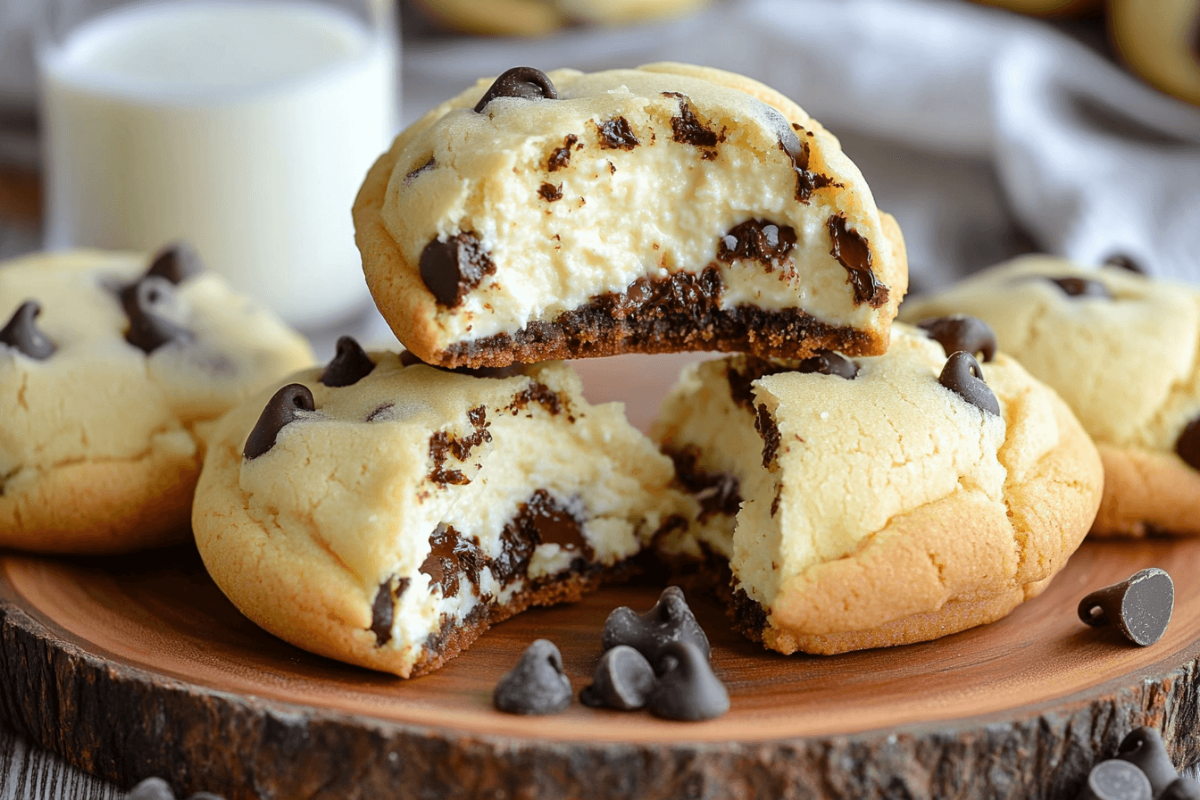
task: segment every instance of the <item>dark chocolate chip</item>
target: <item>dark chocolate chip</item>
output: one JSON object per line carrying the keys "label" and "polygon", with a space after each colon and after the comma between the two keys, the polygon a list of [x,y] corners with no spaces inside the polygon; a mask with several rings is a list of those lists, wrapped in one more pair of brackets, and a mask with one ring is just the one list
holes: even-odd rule
{"label": "dark chocolate chip", "polygon": [[1117,757],[1137,766],[1146,776],[1150,782],[1153,794],[1156,798],[1179,777],[1167,753],[1165,744],[1158,730],[1144,726],[1135,729],[1125,736],[1118,748]]}
{"label": "dark chocolate chip", "polygon": [[547,163],[547,171],[553,172],[566,167],[569,165],[572,149],[579,139],[575,134],[568,134],[565,138],[562,146],[554,150],[549,157]]}
{"label": "dark chocolate chip", "polygon": [[781,439],[778,427],[764,404],[759,404],[756,410],[755,428],[764,442],[763,453],[763,467],[769,469],[771,464],[775,460]]}
{"label": "dark chocolate chip", "polygon": [[981,367],[973,355],[962,350],[950,355],[938,379],[941,385],[958,395],[967,402],[986,412],[999,416],[1000,410],[997,399],[984,380]]}
{"label": "dark chocolate chip", "polygon": [[993,361],[997,348],[997,342],[994,332],[983,320],[972,316],[962,315],[953,315],[919,321],[917,325],[942,346],[946,357],[960,351],[974,355],[981,354],[984,362]]}
{"label": "dark chocolate chip", "polygon": [[586,705],[593,707],[606,707],[621,710],[634,710],[644,707],[657,682],[654,671],[649,662],[639,651],[627,645],[618,645],[605,651],[596,667],[592,684],[581,691],[580,700]]}
{"label": "dark chocolate chip", "polygon": [[1174,781],[1164,789],[1162,793],[1156,796],[1156,800],[1200,800],[1200,784],[1190,778],[1180,777]]}
{"label": "dark chocolate chip", "polygon": [[730,702],[727,690],[713,672],[705,653],[691,641],[672,641],[665,645],[655,664],[658,680],[647,704],[651,713],[662,718],[683,721],[699,721],[715,718],[729,710]]}
{"label": "dark chocolate chip", "polygon": [[1125,580],[1090,593],[1081,600],[1077,613],[1084,623],[1097,627],[1112,624],[1130,641],[1141,646],[1148,646],[1158,641],[1165,632],[1173,613],[1174,587],[1170,575],[1162,569],[1150,568],[1139,571]]}
{"label": "dark chocolate chip", "polygon": [[450,432],[438,431],[430,436],[430,456],[435,464],[428,477],[431,481],[443,486],[450,485],[467,485],[471,480],[458,470],[445,469],[445,463],[450,453],[459,461],[464,461],[469,455],[472,449],[482,443],[491,441],[492,437],[487,428],[484,409],[479,407],[468,412],[468,417],[476,429],[471,435],[461,436]]}
{"label": "dark chocolate chip", "polygon": [[474,112],[481,113],[492,100],[503,97],[519,98],[529,100],[549,99],[554,100],[559,99],[556,90],[551,80],[544,72],[532,67],[515,67],[504,72],[496,79],[474,108]]}
{"label": "dark chocolate chip", "polygon": [[616,149],[631,150],[640,144],[625,117],[619,117],[599,124],[600,144],[603,149]]}
{"label": "dark chocolate chip", "polygon": [[570,705],[572,694],[569,679],[564,675],[561,655],[557,647],[549,640],[539,639],[532,642],[523,653],[517,665],[500,679],[493,692],[493,704],[499,710],[508,713],[530,715],[543,715],[561,712]]}
{"label": "dark chocolate chip", "polygon": [[723,236],[718,246],[717,259],[728,264],[736,259],[755,260],[767,266],[769,271],[777,263],[787,257],[797,241],[794,229],[786,225],[779,225],[763,219],[751,219],[736,226]]}
{"label": "dark chocolate chip", "polygon": [[406,187],[423,174],[430,171],[436,167],[436,159],[431,155],[428,160],[420,166],[407,173],[402,183]]}
{"label": "dark chocolate chip", "polygon": [[375,364],[352,336],[342,336],[337,340],[335,357],[330,361],[321,374],[319,382],[329,387],[343,387],[355,384],[373,371]]}
{"label": "dark chocolate chip", "polygon": [[155,275],[147,275],[134,284],[127,287],[120,292],[120,299],[131,324],[125,337],[129,343],[149,354],[158,348],[173,341],[191,339],[192,333],[171,319],[171,310],[174,304],[174,284],[166,278]]}
{"label": "dark chocolate chip", "polygon": [[175,800],[175,795],[167,782],[161,778],[151,777],[143,780],[131,789],[126,800]]}
{"label": "dark chocolate chip", "polygon": [[646,613],[639,615],[628,607],[620,607],[611,612],[605,623],[602,639],[603,649],[608,650],[619,645],[629,645],[638,651],[652,663],[656,663],[664,648],[672,642],[685,641],[693,645],[707,658],[710,653],[710,646],[706,636],[687,604],[683,591],[677,586],[668,586],[661,594],[656,604]]}
{"label": "dark chocolate chip", "polygon": [[302,384],[293,383],[282,387],[271,397],[246,441],[243,452],[245,459],[251,460],[260,456],[269,451],[275,444],[278,434],[285,426],[302,417],[302,412],[315,412],[315,400],[310,390]]}
{"label": "dark chocolate chip", "polygon": [[443,523],[438,526],[430,537],[430,553],[419,568],[420,572],[429,576],[432,585],[441,587],[443,597],[452,597],[458,594],[461,578],[466,578],[475,588],[478,594],[481,573],[487,560],[476,541],[462,536],[456,529]]}
{"label": "dark chocolate chip", "polygon": [[35,321],[41,312],[41,305],[35,300],[27,300],[19,306],[7,324],[0,331],[0,342],[19,351],[26,356],[35,360],[46,360],[58,350],[56,344],[38,328]]}
{"label": "dark chocolate chip", "polygon": [[539,196],[546,202],[554,202],[559,200],[563,197],[562,190],[562,183],[557,186],[549,183],[542,183],[538,191]]}
{"label": "dark chocolate chip", "polygon": [[1089,773],[1086,783],[1079,800],[1152,800],[1153,796],[1149,781],[1139,769],[1128,762],[1118,759],[1110,759],[1096,764]]}
{"label": "dark chocolate chip", "polygon": [[1200,417],[1197,417],[1186,426],[1177,440],[1175,446],[1176,452],[1184,462],[1194,469],[1200,470]]}
{"label": "dark chocolate chip", "polygon": [[827,226],[831,241],[830,254],[847,270],[849,283],[854,287],[854,304],[866,303],[873,308],[877,308],[887,303],[889,298],[889,288],[880,282],[872,270],[872,252],[866,239],[848,227],[848,221],[844,214],[828,217]]}
{"label": "dark chocolate chip", "polygon": [[422,279],[439,304],[449,308],[454,308],[460,305],[465,295],[477,286],[484,277],[495,272],[495,265],[474,232],[461,232],[443,242],[436,238],[430,241],[420,255],[419,268]]}
{"label": "dark chocolate chip", "polygon": [[395,579],[395,587],[391,578],[382,582],[378,588],[375,599],[372,605],[372,622],[369,629],[375,634],[378,646],[382,646],[391,640],[395,604],[405,592],[411,582],[409,577]]}
{"label": "dark chocolate chip", "polygon": [[1056,285],[1069,297],[1107,299],[1111,299],[1112,295],[1104,284],[1092,279],[1070,276],[1066,277],[1049,277],[1045,279]]}
{"label": "dark chocolate chip", "polygon": [[820,350],[814,355],[799,362],[796,371],[802,373],[814,373],[835,376],[847,379],[855,379],[859,370],[856,362],[834,351],[826,350]]}
{"label": "dark chocolate chip", "polygon": [[673,92],[668,92],[663,95],[678,98],[680,114],[671,119],[673,135],[673,141],[703,148],[713,148],[719,143],[719,135],[699,121],[685,95]]}
{"label": "dark chocolate chip", "polygon": [[796,132],[802,129],[789,123],[779,111],[765,104],[763,106],[765,116],[778,137],[779,146],[790,159],[797,183],[795,195],[797,201],[808,205],[815,191],[831,186],[839,186],[828,176],[810,171],[809,167],[810,155],[810,144],[806,141],[802,142]]}
{"label": "dark chocolate chip", "polygon": [[204,272],[204,264],[197,251],[189,243],[179,242],[162,248],[152,259],[146,275],[164,278],[173,284],[177,285]]}
{"label": "dark chocolate chip", "polygon": [[1103,262],[1104,265],[1120,268],[1138,274],[1145,274],[1145,271],[1137,261],[1127,255],[1119,253],[1114,253],[1106,258]]}

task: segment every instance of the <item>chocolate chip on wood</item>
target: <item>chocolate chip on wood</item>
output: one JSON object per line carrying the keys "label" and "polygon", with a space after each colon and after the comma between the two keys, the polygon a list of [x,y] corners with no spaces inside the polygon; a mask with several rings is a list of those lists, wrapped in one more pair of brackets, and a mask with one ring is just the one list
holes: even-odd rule
{"label": "chocolate chip on wood", "polygon": [[606,620],[602,641],[605,651],[620,645],[630,645],[653,663],[657,663],[666,646],[677,641],[687,641],[693,644],[706,659],[710,655],[710,646],[706,636],[687,604],[682,590],[677,586],[669,586],[664,590],[655,606],[641,616],[628,607],[621,607],[614,610]]}
{"label": "chocolate chip on wood", "polygon": [[594,707],[606,707],[621,710],[633,710],[643,708],[656,685],[656,676],[650,664],[639,651],[627,645],[617,645],[604,653],[596,667],[592,684],[581,691],[580,700],[586,705]]}
{"label": "chocolate chip on wood", "polygon": [[1162,637],[1170,621],[1174,603],[1174,585],[1169,573],[1157,568],[1147,568],[1125,580],[1093,592],[1084,597],[1078,608],[1079,618],[1086,624],[1097,627],[1112,624],[1130,641],[1141,646],[1152,645]]}
{"label": "chocolate chip on wood", "polygon": [[1125,736],[1118,748],[1117,758],[1127,761],[1141,769],[1150,782],[1154,796],[1159,797],[1179,776],[1166,751],[1165,744],[1158,730],[1144,726],[1135,729]]}
{"label": "chocolate chip on wood", "polygon": [[1099,763],[1093,767],[1088,776],[1087,780],[1079,800],[1152,800],[1153,796],[1150,783],[1141,770],[1128,762],[1118,759],[1110,759]]}
{"label": "chocolate chip on wood", "polygon": [[498,710],[508,713],[528,715],[545,715],[561,712],[570,705],[572,693],[569,680],[563,672],[562,658],[558,648],[549,640],[539,639],[529,645],[514,668],[500,679],[493,692],[493,704]]}
{"label": "chocolate chip on wood", "polygon": [[700,721],[715,718],[728,711],[730,702],[727,690],[713,672],[705,653],[692,642],[679,640],[666,643],[655,666],[660,678],[649,699],[648,708],[654,715],[667,719],[683,721]]}

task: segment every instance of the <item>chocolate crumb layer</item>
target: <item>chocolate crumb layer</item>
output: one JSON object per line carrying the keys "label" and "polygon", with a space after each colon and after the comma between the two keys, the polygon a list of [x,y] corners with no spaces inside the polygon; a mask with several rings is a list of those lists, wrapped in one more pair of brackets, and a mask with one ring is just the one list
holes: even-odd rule
{"label": "chocolate crumb layer", "polygon": [[741,587],[733,591],[727,610],[727,615],[733,624],[734,629],[753,641],[762,643],[763,633],[769,626],[768,613],[762,605],[749,597]]}

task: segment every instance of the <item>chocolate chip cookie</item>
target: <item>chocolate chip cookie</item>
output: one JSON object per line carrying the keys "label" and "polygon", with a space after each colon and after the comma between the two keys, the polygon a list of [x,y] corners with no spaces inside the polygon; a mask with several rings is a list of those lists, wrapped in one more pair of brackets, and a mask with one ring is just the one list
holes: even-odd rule
{"label": "chocolate chip cookie", "polygon": [[709,577],[725,573],[716,588],[726,598],[742,632],[779,652],[832,653],[928,640],[1000,618],[1044,589],[1086,535],[1100,500],[1103,478],[1097,450],[1065,404],[1012,359],[996,352],[976,324],[959,322],[942,325],[937,336],[897,323],[886,356],[854,358],[831,352],[803,360],[769,360],[741,354],[689,367],[665,403],[653,433],[677,464],[680,484],[695,498],[690,527],[663,534],[657,543],[660,553],[678,566],[709,562]]}
{"label": "chocolate chip cookie", "polygon": [[966,313],[985,319],[996,332],[1001,347],[1062,396],[1097,444],[1105,466],[1105,495],[1093,530],[1094,534],[1139,536],[1151,531],[1200,535],[1200,293],[1194,287],[1152,278],[1116,265],[1094,268],[1047,256],[1030,256],[999,265],[934,295],[904,304],[903,317],[909,320],[950,313]]}
{"label": "chocolate chip cookie", "polygon": [[579,379],[568,366],[557,361],[529,367],[455,372],[427,366],[408,354],[366,353],[346,338],[329,365],[295,374],[283,388],[261,393],[224,417],[212,438],[196,495],[193,523],[198,548],[214,581],[251,620],[295,645],[329,657],[406,677],[430,672],[469,646],[488,626],[531,606],[572,600],[614,574],[662,528],[677,524],[686,499],[671,489],[672,463],[626,421],[620,404],[591,406],[581,397]]}
{"label": "chocolate chip cookie", "polygon": [[119,553],[186,539],[192,494],[202,455],[200,428],[265,383],[313,361],[307,342],[269,311],[232,292],[220,276],[204,272],[198,256],[182,245],[152,256],[81,250],[28,256],[0,266],[0,474],[0,546],[49,553]]}
{"label": "chocolate chip cookie", "polygon": [[735,74],[680,63],[594,73],[515,68],[440,105],[400,135],[370,171],[354,205],[356,235],[368,284],[380,310],[404,345],[430,364],[480,366],[634,352],[719,350],[799,358],[826,347],[859,354],[884,352],[891,320],[908,283],[903,241],[893,218],[878,211],[865,181],[834,138],[795,104],[767,87]]}

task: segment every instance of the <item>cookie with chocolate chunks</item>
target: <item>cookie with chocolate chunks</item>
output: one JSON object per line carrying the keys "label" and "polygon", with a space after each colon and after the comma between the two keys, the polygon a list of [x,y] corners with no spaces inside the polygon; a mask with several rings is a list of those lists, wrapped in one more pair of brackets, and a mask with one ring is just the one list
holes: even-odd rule
{"label": "cookie with chocolate chunks", "polygon": [[203,430],[235,404],[297,369],[313,362],[308,342],[275,315],[233,291],[219,275],[205,271],[193,249],[179,243],[153,254],[73,250],[34,254],[0,265],[0,458],[0,549],[83,555],[124,553],[188,540],[192,494],[200,469]]}
{"label": "cookie with chocolate chunks", "polygon": [[852,356],[885,352],[891,323],[907,285],[907,261],[896,221],[876,207],[866,183],[832,136],[790,100],[753,80],[717,70],[676,63],[591,73],[519,67],[476,84],[406,129],[370,170],[354,204],[355,229],[368,284],[381,312],[405,347],[425,362],[444,367],[484,367],[631,352],[730,351],[803,359],[825,350]]}
{"label": "cookie with chocolate chunks", "polygon": [[900,318],[914,321],[937,315],[969,315],[991,327],[1000,346],[1065,400],[1098,446],[1106,472],[1105,495],[1093,526],[1093,535],[1139,537],[1152,532],[1180,535],[1200,535],[1200,293],[1196,287],[1155,278],[1130,268],[1130,260],[1115,258],[1098,267],[1041,255],[1023,257],[984,271],[933,295],[906,301]]}
{"label": "cookie with chocolate chunks", "polygon": [[[684,526],[659,536],[655,549],[678,573],[712,581],[740,632],[774,651],[826,654],[928,640],[998,619],[1044,589],[1086,535],[1102,493],[1103,477],[1097,450],[1061,399],[1004,352],[995,351],[983,367],[965,350],[952,349],[922,330],[897,323],[886,355],[852,359],[854,370],[812,369],[807,361],[733,356],[688,366],[664,404],[651,433],[677,465],[679,485],[688,489],[694,504]],[[942,337],[982,351],[987,338],[959,333]],[[714,503],[719,489],[736,494],[732,502]]]}

